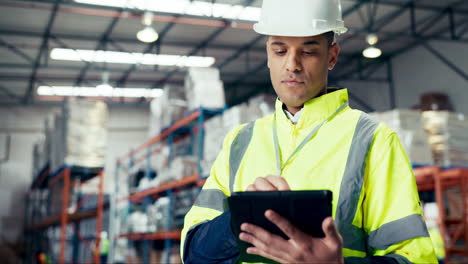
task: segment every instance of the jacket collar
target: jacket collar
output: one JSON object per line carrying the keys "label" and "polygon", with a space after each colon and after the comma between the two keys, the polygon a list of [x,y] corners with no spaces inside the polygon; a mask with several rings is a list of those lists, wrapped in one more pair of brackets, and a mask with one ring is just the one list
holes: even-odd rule
{"label": "jacket collar", "polygon": [[[296,123],[296,128],[303,128],[308,127],[314,124],[323,120],[328,117],[332,114],[343,104],[348,101],[348,96],[347,89],[341,89],[339,90],[333,91],[326,94],[319,97],[314,98],[306,102],[303,107],[301,116],[297,124]],[[288,126],[292,125],[291,121],[288,118],[284,112],[283,107],[283,103],[277,98],[275,105],[276,117],[278,124],[282,126],[284,125]]]}

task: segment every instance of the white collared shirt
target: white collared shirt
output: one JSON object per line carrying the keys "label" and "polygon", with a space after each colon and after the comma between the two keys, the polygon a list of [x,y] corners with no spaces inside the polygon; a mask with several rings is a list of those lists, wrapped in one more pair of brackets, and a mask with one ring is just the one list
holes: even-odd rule
{"label": "white collared shirt", "polygon": [[289,120],[295,125],[299,120],[301,116],[303,109],[303,108],[299,111],[295,113],[297,114],[292,115],[290,112],[285,109],[284,110],[285,113]]}

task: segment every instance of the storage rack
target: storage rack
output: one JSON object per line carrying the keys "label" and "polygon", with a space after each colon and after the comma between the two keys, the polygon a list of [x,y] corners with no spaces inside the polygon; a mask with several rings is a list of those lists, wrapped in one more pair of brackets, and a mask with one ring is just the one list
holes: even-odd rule
{"label": "storage rack", "polygon": [[[160,134],[152,138],[148,141],[124,155],[117,160],[114,181],[114,195],[111,199],[110,236],[110,245],[109,249],[110,263],[113,263],[114,252],[116,247],[116,239],[121,238],[127,238],[130,244],[136,241],[141,241],[143,245],[142,260],[144,264],[149,263],[150,241],[164,241],[164,263],[170,263],[170,252],[174,241],[180,241],[181,230],[172,230],[171,215],[174,197],[173,190],[192,186],[201,187],[205,180],[206,176],[202,170],[204,132],[203,124],[205,120],[214,116],[222,113],[224,109],[209,110],[203,108],[199,108],[190,112],[167,128],[162,130]],[[151,166],[150,157],[159,153],[160,149],[153,146],[157,143],[166,140],[169,148],[169,163],[174,159],[173,148],[176,141],[190,137],[193,151],[194,143],[198,146],[196,155],[198,164],[197,173],[178,180],[167,182],[155,187],[133,193],[127,196],[119,197],[119,173],[120,169],[124,168],[128,170],[135,166],[139,162],[146,161],[145,177],[150,180],[151,170]],[[141,203],[146,211],[151,201],[155,200],[163,194],[169,198],[168,217],[165,224],[167,231],[151,233],[141,233],[121,234],[119,230],[116,230],[116,223],[118,216],[117,204],[121,202],[128,202],[128,213],[132,203]],[[138,153],[140,157],[135,157]]]}
{"label": "storage rack", "polygon": [[[79,263],[84,261],[79,259],[80,242],[90,247],[92,259],[87,260],[87,262],[100,264],[100,235],[103,223],[103,210],[109,207],[104,203],[103,186],[103,182],[104,172],[102,168],[92,168],[73,166],[63,166],[51,174],[49,165],[46,165],[38,174],[34,179],[30,190],[26,196],[25,229],[25,246],[26,252],[25,263],[35,263],[38,253],[42,252],[48,255],[53,263]],[[79,210],[89,197],[89,194],[78,201],[76,210],[73,212],[69,212],[70,191],[72,186],[72,180],[78,179],[79,184],[82,184],[97,176],[97,207],[91,210]],[[51,246],[50,239],[47,234],[47,229],[60,226],[60,247],[58,256],[54,256]],[[84,237],[80,235],[80,222],[84,220],[96,218],[96,235]],[[52,188],[57,186],[61,189],[61,210],[57,213],[51,211],[51,202]],[[38,204],[33,204],[32,193],[39,190],[49,190],[48,199]],[[40,217],[32,213],[37,211],[33,209],[38,206],[47,209],[44,217],[38,222],[32,221]],[[71,259],[66,259],[65,255],[67,244],[72,244],[71,253]],[[67,236],[67,228],[72,223],[73,237]],[[96,242],[92,245],[86,240],[93,240]]]}
{"label": "storage rack", "polygon": [[[418,187],[418,191],[422,192],[427,191],[434,191],[439,214],[438,226],[443,238],[445,254],[444,263],[453,263],[450,261],[455,260],[455,263],[460,263],[458,258],[463,257],[464,261],[468,261],[468,183],[468,168],[441,168],[437,166],[429,166],[427,167],[415,168],[414,171]],[[461,201],[455,201],[446,190],[449,188],[458,188],[461,196]],[[446,214],[449,207],[453,207],[457,209],[460,214],[456,217],[450,217]]]}

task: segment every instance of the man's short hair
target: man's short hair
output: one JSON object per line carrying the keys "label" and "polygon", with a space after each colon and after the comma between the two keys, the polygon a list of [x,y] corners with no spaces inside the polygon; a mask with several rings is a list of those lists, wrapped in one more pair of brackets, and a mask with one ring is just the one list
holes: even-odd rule
{"label": "man's short hair", "polygon": [[327,40],[328,46],[331,47],[335,42],[335,33],[332,31],[328,31],[330,32],[323,33],[323,35]]}

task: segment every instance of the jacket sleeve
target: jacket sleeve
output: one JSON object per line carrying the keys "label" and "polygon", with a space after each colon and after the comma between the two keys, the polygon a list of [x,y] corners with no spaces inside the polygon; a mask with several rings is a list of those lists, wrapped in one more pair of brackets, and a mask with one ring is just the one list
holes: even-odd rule
{"label": "jacket sleeve", "polygon": [[230,223],[230,212],[228,210],[212,220],[197,226],[188,232],[185,240],[186,242],[186,249],[184,263],[201,263],[206,264],[210,263],[231,264],[236,263],[239,256],[239,251],[237,247],[237,242],[235,237],[231,230]]}
{"label": "jacket sleeve", "polygon": [[414,175],[411,164],[396,133],[385,125],[380,124],[375,134],[367,160],[367,165],[365,170],[364,191],[361,219],[364,229],[368,236],[367,245],[369,254],[373,256],[385,256],[393,258],[400,263],[438,263],[433,248],[422,213]]}
{"label": "jacket sleeve", "polygon": [[[184,226],[181,236],[181,259],[186,260],[195,259],[188,254],[193,254],[204,250],[202,241],[213,246],[204,255],[205,260],[215,261],[216,260],[224,259],[230,255],[237,260],[237,255],[233,254],[230,250],[226,249],[225,236],[224,238],[215,232],[205,232],[217,226],[218,229],[224,226],[222,230],[233,236],[230,227],[230,213],[225,213],[225,208],[224,204],[227,197],[230,196],[229,183],[230,178],[229,157],[231,144],[240,130],[244,126],[240,126],[229,132],[224,141],[222,149],[214,163],[209,176],[196,200],[194,204],[185,217],[184,222]],[[234,244],[233,247],[238,245]]]}

